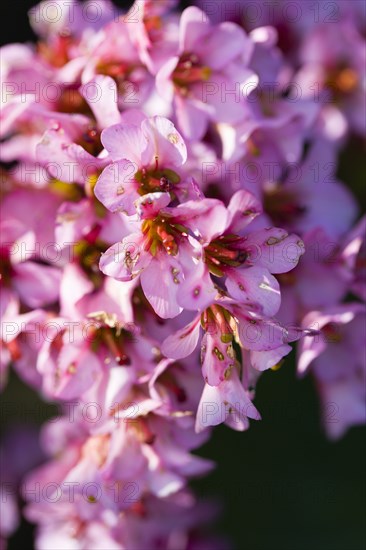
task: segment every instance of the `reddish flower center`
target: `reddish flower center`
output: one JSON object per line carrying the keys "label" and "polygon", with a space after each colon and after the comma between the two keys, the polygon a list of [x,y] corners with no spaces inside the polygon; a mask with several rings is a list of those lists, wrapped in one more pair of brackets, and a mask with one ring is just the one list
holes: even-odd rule
{"label": "reddish flower center", "polygon": [[348,95],[355,91],[359,83],[359,77],[356,71],[350,67],[345,64],[342,64],[337,67],[333,69],[329,70],[327,77],[326,84],[333,92],[336,99],[340,100],[344,96]]}
{"label": "reddish flower center", "polygon": [[99,269],[99,261],[101,253],[106,249],[105,244],[97,240],[97,236],[100,231],[100,226],[96,225],[83,241],[79,241],[74,247],[75,258],[76,256],[80,266],[97,289],[101,287],[103,283],[103,276]]}
{"label": "reddish flower center", "polygon": [[306,213],[306,207],[301,205],[299,196],[294,192],[283,188],[280,184],[276,184],[265,190],[263,200],[264,209],[272,219],[275,224],[279,225],[290,224],[294,222]]}
{"label": "reddish flower center", "polygon": [[162,37],[163,22],[161,18],[157,15],[153,16],[145,17],[143,21],[146,30],[151,41],[151,42],[155,42],[161,39]]}
{"label": "reddish flower center", "polygon": [[13,267],[12,267],[10,259],[10,250],[5,247],[0,247],[0,281],[2,285],[6,286],[10,286],[12,277],[14,273]]}
{"label": "reddish flower center", "polygon": [[158,251],[164,251],[168,254],[173,256],[177,255],[180,241],[188,236],[186,228],[178,224],[172,223],[160,215],[153,219],[144,220],[142,227],[142,231],[145,237],[144,244],[144,248],[149,251],[154,257]]}
{"label": "reddish flower center", "polygon": [[138,74],[142,71],[146,71],[143,65],[135,64],[130,64],[125,61],[117,60],[107,60],[105,61],[100,61],[96,68],[96,73],[112,77],[116,83],[119,97],[124,98],[127,102],[136,101],[135,96],[139,89],[138,83],[135,83],[133,72],[139,82],[139,78]]}
{"label": "reddish flower center", "polygon": [[328,323],[323,327],[321,331],[325,337],[327,342],[330,343],[340,343],[342,340],[342,335],[340,331],[340,326],[335,323]]}
{"label": "reddish flower center", "polygon": [[187,400],[187,396],[186,392],[183,387],[179,385],[170,372],[165,372],[159,377],[158,382],[161,384],[173,394],[179,403],[183,403]]}
{"label": "reddish flower center", "polygon": [[48,43],[43,42],[39,42],[37,47],[39,55],[42,57],[51,65],[58,68],[62,67],[70,60],[69,51],[74,42],[74,40],[72,36],[66,34],[64,35],[58,35],[53,38],[52,42]]}
{"label": "reddish flower center", "polygon": [[138,192],[140,195],[144,195],[148,193],[161,191],[170,192],[173,190],[175,184],[180,183],[180,176],[172,170],[168,169],[158,169],[158,160],[156,160],[156,167],[149,169],[143,168],[137,172],[134,177],[135,181],[139,183]]}
{"label": "reddish flower center", "polygon": [[92,126],[85,131],[76,143],[84,148],[87,152],[96,157],[103,150],[103,146],[100,139],[100,131],[96,127]]}
{"label": "reddish flower center", "polygon": [[172,76],[173,82],[182,95],[186,95],[191,85],[206,81],[210,78],[212,72],[210,68],[201,64],[198,58],[195,54],[185,53],[180,58]]}
{"label": "reddish flower center", "polygon": [[[92,336],[92,346],[93,350],[97,350],[101,345],[105,346],[110,353],[113,359],[118,365],[127,367],[131,365],[131,359],[126,352],[126,345],[130,340],[132,343],[132,337],[130,333],[117,327],[103,326],[98,328]],[[107,356],[106,363],[110,362],[110,360]]]}
{"label": "reddish flower center", "polygon": [[210,243],[204,250],[204,259],[211,273],[219,277],[224,276],[225,270],[228,267],[237,267],[244,263],[247,257],[247,253],[243,249],[243,238],[236,235],[222,235]]}
{"label": "reddish flower center", "polygon": [[134,432],[138,440],[143,443],[150,445],[154,443],[156,436],[150,428],[147,420],[141,417],[136,418],[130,417],[126,419],[130,429]]}
{"label": "reddish flower center", "polygon": [[[219,335],[221,342],[226,343],[232,342],[234,333],[233,328],[234,319],[230,312],[221,306],[215,304],[206,309],[201,316],[201,327],[208,333],[214,335]],[[219,349],[216,353],[219,359]]]}
{"label": "reddish flower center", "polygon": [[84,98],[80,93],[77,86],[68,86],[63,89],[60,95],[57,105],[56,111],[64,113],[81,113],[89,116],[93,119],[93,114],[88,104]]}
{"label": "reddish flower center", "polygon": [[127,76],[130,70],[129,66],[126,62],[118,61],[114,61],[100,61],[96,68],[96,72],[103,75],[110,76],[113,78],[119,78]]}

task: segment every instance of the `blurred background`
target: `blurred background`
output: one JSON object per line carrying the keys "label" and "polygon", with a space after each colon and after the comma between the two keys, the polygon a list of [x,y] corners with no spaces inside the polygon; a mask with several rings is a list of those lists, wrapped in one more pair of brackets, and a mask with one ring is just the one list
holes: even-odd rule
{"label": "blurred background", "polygon": [[[192,483],[196,491],[202,498],[213,497],[221,502],[222,512],[212,530],[230,538],[234,549],[269,550],[364,550],[366,546],[366,517],[365,512],[366,490],[366,444],[364,428],[352,428],[341,441],[328,442],[320,426],[320,409],[311,377],[300,380],[296,379],[294,351],[278,371],[265,372],[258,383],[256,405],[262,415],[262,422],[252,421],[249,432],[237,433],[223,426],[216,428],[209,443],[199,450],[198,454],[215,460],[217,467],[213,474]],[[12,374],[7,387],[2,396],[1,419],[2,438],[7,437],[21,425],[34,431],[34,436],[43,422],[57,413],[56,406],[41,402],[35,393]],[[13,0],[1,3],[2,22],[1,43],[30,41],[35,38],[28,24],[27,10],[38,2]],[[338,174],[353,190],[359,201],[364,201],[364,145],[359,139],[353,138],[341,155]],[[9,550],[32,550],[32,526],[23,521],[21,527],[9,541]],[[30,452],[25,439],[24,448],[15,449],[20,454]],[[114,2],[127,9],[132,2]],[[34,463],[42,459],[34,451]],[[10,465],[2,463],[1,467],[5,469]],[[181,2],[183,8],[190,2]]]}

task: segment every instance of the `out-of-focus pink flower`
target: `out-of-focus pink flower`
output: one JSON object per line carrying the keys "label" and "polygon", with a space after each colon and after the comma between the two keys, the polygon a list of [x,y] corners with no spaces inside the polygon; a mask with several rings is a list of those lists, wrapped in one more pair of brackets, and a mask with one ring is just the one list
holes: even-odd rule
{"label": "out-of-focus pink flower", "polygon": [[257,79],[254,73],[247,68],[253,45],[242,29],[235,24],[226,22],[216,26],[211,24],[205,13],[195,7],[189,7],[182,13],[179,29],[179,39],[175,53],[160,69],[156,78],[156,84],[159,92],[166,100],[174,103],[179,128],[187,138],[196,140],[202,138],[206,131],[209,121],[233,123],[242,119],[245,114],[245,100],[248,86],[255,87]]}
{"label": "out-of-focus pink flower", "polygon": [[178,14],[170,12],[178,5],[178,0],[165,0],[157,2],[153,0],[136,0],[127,15],[127,20],[130,20],[133,25],[128,25],[128,31],[130,32],[131,40],[139,53],[140,59],[152,74],[156,74],[163,64],[175,53],[176,47],[176,40],[179,29],[179,23]]}
{"label": "out-of-focus pink flower", "polygon": [[366,325],[366,313],[364,304],[354,303],[349,303],[318,311],[310,312],[303,320],[304,326],[310,326],[321,330],[321,334],[313,339],[306,339],[300,342],[298,365],[298,372],[302,375],[310,370],[315,377],[321,400],[323,413],[322,418],[325,430],[330,437],[339,438],[353,425],[364,424],[366,420],[366,406],[365,379],[366,369],[364,348]]}
{"label": "out-of-focus pink flower", "polygon": [[[1,253],[2,268],[1,291],[6,293],[3,296],[5,310],[7,301],[11,299],[12,292],[19,297],[22,303],[32,308],[37,308],[47,304],[51,304],[58,300],[61,271],[53,265],[53,259],[58,256],[53,235],[53,227],[55,212],[59,202],[56,196],[45,190],[37,191],[33,190],[19,189],[11,192],[4,198],[1,208],[1,232],[2,236]],[[24,204],[24,214],[19,208],[19,204]]]}
{"label": "out-of-focus pink flower", "polygon": [[351,271],[351,284],[350,289],[354,294],[364,301],[366,301],[366,219],[365,215],[348,234],[342,239],[342,258],[344,262],[345,270],[348,275]]}
{"label": "out-of-focus pink flower", "polygon": [[[245,184],[262,202],[265,215],[256,220],[256,224],[266,225],[275,224],[302,235],[316,228],[323,228],[331,238],[338,239],[350,228],[356,217],[358,208],[355,199],[345,185],[336,179],[334,172],[336,165],[336,152],[333,146],[321,139],[316,139],[312,144],[303,161],[296,163],[291,163],[288,167],[285,162],[271,163],[258,158],[253,173],[257,170],[258,178],[250,178]],[[329,210],[329,196],[332,196],[332,211]],[[232,184],[235,189],[238,185],[232,177]]]}
{"label": "out-of-focus pink flower", "polygon": [[285,323],[294,323],[299,322],[305,313],[313,309],[334,306],[344,299],[347,293],[355,284],[356,294],[358,289],[362,292],[363,287],[362,266],[362,237],[364,226],[362,221],[350,235],[346,234],[343,239],[336,240],[332,238],[320,227],[312,230],[303,235],[306,251],[299,265],[291,272],[280,276],[282,295],[282,301],[278,317]]}
{"label": "out-of-focus pink flower", "polygon": [[[0,482],[1,507],[0,524],[0,546],[2,550],[7,548],[7,544],[6,540],[15,532],[19,525],[20,521],[19,494],[19,490],[22,478],[30,469],[38,465],[43,457],[37,439],[38,435],[37,431],[34,427],[20,424],[13,424],[9,430],[3,432],[0,450],[1,471]],[[23,449],[27,449],[26,454]]]}
{"label": "out-of-focus pink flower", "polygon": [[346,19],[335,25],[327,24],[317,25],[307,34],[301,48],[300,58],[303,65],[295,77],[301,88],[307,96],[316,94],[317,101],[326,103],[331,102],[335,103],[340,114],[347,122],[351,130],[364,136],[365,130],[364,122],[365,114],[364,96],[365,92],[365,80],[362,76],[366,60],[365,45],[364,40],[353,23]]}

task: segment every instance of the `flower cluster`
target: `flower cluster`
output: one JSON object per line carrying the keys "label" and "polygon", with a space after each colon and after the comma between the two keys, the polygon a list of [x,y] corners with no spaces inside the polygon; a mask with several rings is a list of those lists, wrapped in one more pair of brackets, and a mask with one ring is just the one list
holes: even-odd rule
{"label": "flower cluster", "polygon": [[[176,0],[136,0],[128,12],[119,11],[108,1],[44,1],[30,11],[30,21],[39,38],[37,45],[11,44],[2,48],[2,151],[4,191],[1,216],[1,302],[2,316],[1,381],[5,386],[9,365],[45,399],[62,404],[63,416],[45,426],[41,441],[50,460],[25,478],[26,517],[37,524],[37,549],[195,549],[216,547],[197,528],[214,513],[212,506],[197,502],[188,485],[189,478],[207,473],[214,464],[191,453],[207,440],[212,426],[224,423],[239,431],[261,417],[253,403],[257,381],[263,371],[278,367],[298,339],[298,373],[313,372],[322,401],[337,403],[340,422],[325,425],[330,436],[337,437],[365,419],[364,359],[362,349],[365,314],[365,219],[360,220],[357,202],[344,183],[335,178],[338,154],[352,133],[362,134],[364,83],[362,79],[365,51],[356,3],[334,2],[343,17],[333,24],[305,16],[307,2],[298,3],[305,15],[298,21],[271,11],[271,21],[248,21],[247,1],[235,3],[239,11],[226,14],[227,2],[205,3],[178,12]],[[9,535],[16,523],[14,499],[10,500],[3,534]]]}

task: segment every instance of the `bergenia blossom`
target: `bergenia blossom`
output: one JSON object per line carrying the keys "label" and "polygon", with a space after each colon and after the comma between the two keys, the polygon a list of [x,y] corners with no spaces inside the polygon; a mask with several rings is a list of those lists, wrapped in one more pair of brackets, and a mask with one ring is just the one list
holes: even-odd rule
{"label": "bergenia blossom", "polygon": [[1,106],[1,276],[0,389],[17,387],[12,372],[43,401],[57,405],[59,414],[44,425],[39,438],[32,430],[11,429],[0,446],[5,463],[2,479],[1,549],[16,531],[22,516],[36,525],[35,548],[86,550],[225,550],[229,545],[213,533],[216,505],[196,498],[189,480],[209,474],[215,462],[196,453],[220,423],[242,432],[264,415],[256,394],[263,395],[260,379],[291,364],[287,357],[296,345],[298,375],[312,375],[319,395],[326,435],[337,439],[353,426],[365,423],[365,365],[363,352],[365,319],[365,222],[357,202],[359,174],[349,170],[361,149],[358,136],[364,133],[364,16],[358,2],[333,2],[342,18],[327,25],[306,2],[298,2],[304,16],[297,21],[284,16],[285,2],[270,3],[271,22],[264,12],[255,20],[236,13],[253,10],[254,2],[198,2],[180,11],[178,0],[136,0],[126,12],[108,1],[43,1],[28,13],[37,44],[8,44],[1,49],[2,92]]}
{"label": "bergenia blossom", "polygon": [[205,13],[195,7],[188,7],[182,14],[179,26],[178,38],[175,50],[157,74],[156,83],[159,92],[168,102],[173,100],[179,127],[188,139],[201,139],[206,132],[209,121],[233,123],[244,118],[246,98],[256,85],[257,81],[256,75],[247,67],[253,45],[240,26],[226,22],[216,25],[212,25]]}
{"label": "bergenia blossom", "polygon": [[365,366],[364,341],[366,322],[366,314],[365,305],[358,303],[352,303],[309,313],[304,319],[304,325],[311,325],[321,330],[321,334],[311,341],[307,340],[300,344],[299,353],[298,371],[300,375],[310,372],[314,375],[322,403],[327,405],[324,409],[324,427],[331,438],[339,438],[352,425],[365,423]]}
{"label": "bergenia blossom", "polygon": [[134,125],[119,124],[111,126],[102,132],[101,139],[104,146],[113,162],[106,167],[98,180],[95,190],[96,197],[112,212],[121,211],[129,215],[134,214],[139,206],[144,210],[144,195],[148,195],[151,202],[158,198],[160,203],[169,204],[171,195],[176,193],[184,195],[179,170],[186,161],[187,157],[187,150],[183,139],[176,129],[171,121],[162,117],[147,118],[142,115],[135,114],[141,119],[141,123]]}

